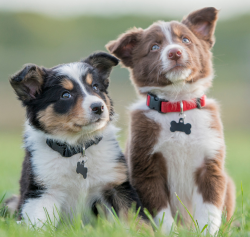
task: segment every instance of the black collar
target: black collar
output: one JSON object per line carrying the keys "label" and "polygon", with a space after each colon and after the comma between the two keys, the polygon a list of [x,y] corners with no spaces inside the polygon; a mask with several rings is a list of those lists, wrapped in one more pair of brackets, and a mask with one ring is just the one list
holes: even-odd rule
{"label": "black collar", "polygon": [[47,139],[46,142],[49,147],[55,151],[56,151],[62,155],[60,156],[66,157],[70,157],[76,154],[81,153],[83,156],[84,154],[86,149],[95,144],[98,144],[102,139],[102,137],[98,137],[94,139],[96,140],[91,140],[86,142],[84,145],[84,147],[82,146],[72,146],[67,143],[63,143],[52,139]]}

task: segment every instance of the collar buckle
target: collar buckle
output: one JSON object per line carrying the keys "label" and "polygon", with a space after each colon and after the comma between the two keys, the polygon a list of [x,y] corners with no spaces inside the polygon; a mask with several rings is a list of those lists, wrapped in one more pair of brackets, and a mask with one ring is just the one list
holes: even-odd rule
{"label": "collar buckle", "polygon": [[148,105],[150,109],[153,109],[159,112],[161,112],[161,104],[163,101],[167,101],[165,100],[163,100],[154,95],[148,93],[149,99],[150,97],[149,105]]}

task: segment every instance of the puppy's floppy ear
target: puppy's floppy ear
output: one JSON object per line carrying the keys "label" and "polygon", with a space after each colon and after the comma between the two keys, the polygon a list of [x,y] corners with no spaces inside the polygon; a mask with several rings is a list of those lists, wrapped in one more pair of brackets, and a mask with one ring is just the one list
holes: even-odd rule
{"label": "puppy's floppy ear", "polygon": [[217,19],[218,19],[218,13],[219,11],[215,8],[211,7],[207,7],[193,12],[188,15],[188,16],[183,18],[182,23],[186,25],[197,37],[204,40],[208,43],[210,47],[212,47],[215,41],[214,37],[214,33]]}
{"label": "puppy's floppy ear", "polygon": [[117,58],[107,53],[103,52],[96,52],[84,60],[82,61],[86,63],[87,63],[98,70],[99,75],[101,76],[104,82],[105,82],[108,86],[109,82],[108,78],[112,69],[112,67],[118,65],[119,61]]}
{"label": "puppy's floppy ear", "polygon": [[28,64],[30,65],[25,65],[25,67],[10,78],[10,83],[13,88],[21,101],[29,101],[36,98],[36,94],[39,94],[44,81],[43,77],[44,73],[43,69],[33,64]]}
{"label": "puppy's floppy ear", "polygon": [[106,46],[107,50],[109,50],[109,52],[113,54],[119,58],[125,66],[129,67],[133,67],[132,57],[132,53],[134,48],[140,40],[143,32],[143,29],[134,27],[134,28],[121,35],[120,36],[117,40],[110,41]]}

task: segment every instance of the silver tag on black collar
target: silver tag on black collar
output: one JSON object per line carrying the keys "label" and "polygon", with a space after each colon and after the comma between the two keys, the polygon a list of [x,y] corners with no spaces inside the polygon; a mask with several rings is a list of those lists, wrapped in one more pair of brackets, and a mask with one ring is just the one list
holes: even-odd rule
{"label": "silver tag on black collar", "polygon": [[88,178],[87,177],[87,171],[88,171],[87,167],[84,166],[84,160],[77,162],[77,166],[76,171],[77,174],[82,174],[84,179]]}

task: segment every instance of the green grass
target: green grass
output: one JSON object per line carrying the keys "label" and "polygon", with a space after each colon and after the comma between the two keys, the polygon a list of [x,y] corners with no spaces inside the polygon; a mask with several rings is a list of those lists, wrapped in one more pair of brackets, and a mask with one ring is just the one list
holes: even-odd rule
{"label": "green grass", "polygon": [[[234,180],[237,187],[237,202],[235,214],[233,218],[233,223],[228,223],[224,220],[219,232],[219,236],[250,236],[250,188],[249,184],[250,146],[250,138],[248,132],[244,132],[226,131],[227,155],[226,164],[226,168]],[[63,223],[56,229],[51,225],[47,223],[47,230],[30,230],[25,226],[16,224],[15,219],[8,217],[4,217],[4,209],[0,208],[0,236],[25,236],[29,237],[38,235],[45,236],[89,236],[93,237],[98,236],[107,236],[111,237],[116,236],[151,236],[147,230],[136,228],[136,218],[132,216],[128,224],[121,222],[114,216],[114,221],[108,221],[103,216],[99,217],[97,221],[91,222],[91,224],[84,225],[80,218],[76,218],[72,224],[67,224]],[[22,162],[24,153],[21,147],[21,142],[22,138],[21,134],[1,132],[0,137],[0,171],[1,177],[0,182],[0,200],[6,192],[6,197],[10,196],[18,193],[18,182],[20,175]],[[182,227],[177,224],[170,236],[199,236],[203,235],[199,230],[195,228],[196,223],[194,219],[195,225],[192,229]],[[164,236],[155,227],[155,236]],[[121,139],[122,145],[125,139]],[[123,133],[120,138],[124,138]],[[241,182],[243,188],[241,190]]]}

